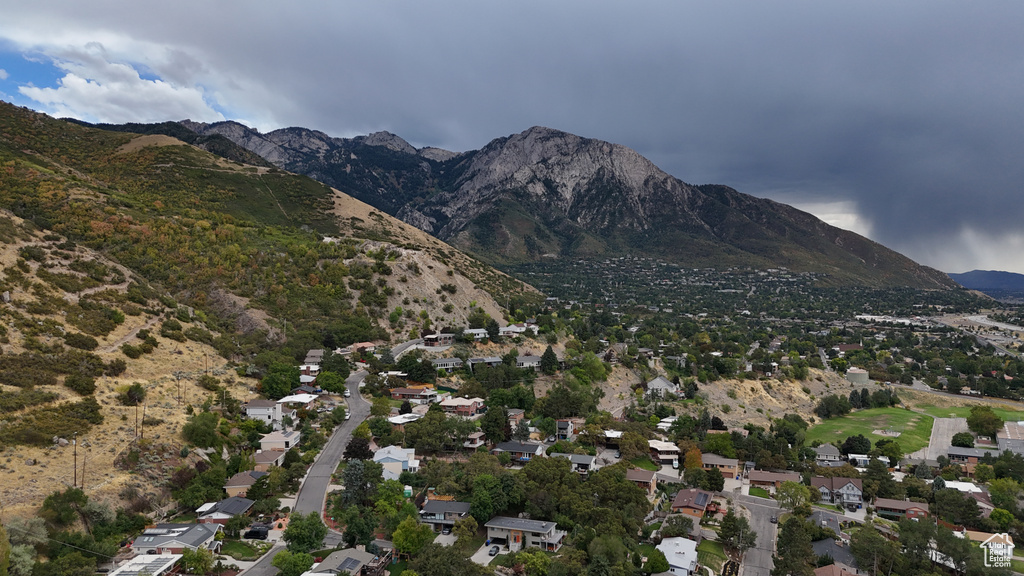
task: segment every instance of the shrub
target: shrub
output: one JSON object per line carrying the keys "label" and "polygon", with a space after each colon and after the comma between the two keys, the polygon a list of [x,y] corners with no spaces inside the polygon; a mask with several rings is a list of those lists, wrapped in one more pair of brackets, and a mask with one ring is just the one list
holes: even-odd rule
{"label": "shrub", "polygon": [[79,333],[72,333],[70,332],[65,334],[64,340],[67,345],[72,347],[89,351],[95,350],[98,346],[98,341],[91,336]]}
{"label": "shrub", "polygon": [[123,353],[130,358],[135,359],[139,358],[144,353],[139,347],[126,343],[120,347]]}
{"label": "shrub", "polygon": [[118,399],[121,405],[128,406],[134,406],[143,402],[146,396],[146,391],[142,384],[135,382],[128,386],[122,388],[118,390]]}
{"label": "shrub", "polygon": [[66,377],[64,383],[65,386],[79,394],[85,396],[93,394],[96,389],[95,379],[81,374],[71,374]]}

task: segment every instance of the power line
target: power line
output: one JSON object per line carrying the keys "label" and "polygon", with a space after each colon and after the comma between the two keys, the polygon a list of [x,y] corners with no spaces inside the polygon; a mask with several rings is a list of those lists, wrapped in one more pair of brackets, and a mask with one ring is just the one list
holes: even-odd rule
{"label": "power line", "polygon": [[[101,556],[110,560],[113,561],[115,557],[107,555],[91,550],[79,547],[69,543],[65,542],[46,536],[45,539],[54,542],[85,552],[95,556]],[[34,534],[26,529],[8,525],[4,527],[10,530],[15,530],[27,534]]]}

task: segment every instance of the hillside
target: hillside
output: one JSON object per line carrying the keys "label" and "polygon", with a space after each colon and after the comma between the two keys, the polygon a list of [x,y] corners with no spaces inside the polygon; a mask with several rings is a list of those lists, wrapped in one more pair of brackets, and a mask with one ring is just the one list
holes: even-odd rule
{"label": "hillside", "polygon": [[572,258],[600,258],[626,254],[650,256],[693,267],[751,266],[757,268],[779,267],[827,274],[832,285],[905,286],[930,289],[955,287],[948,277],[858,235],[828,225],[809,214],[769,200],[754,198],[722,185],[693,186],[669,175],[630,148],[542,127],[494,140],[480,150],[458,153],[429,148],[418,150],[389,132],[343,140],[304,128],[287,128],[263,134],[234,122],[211,124],[181,123],[201,135],[221,135],[259,154],[278,167],[308,175],[395,216],[497,266]]}
{"label": "hillside", "polygon": [[[71,449],[63,441],[79,436],[79,460],[88,455],[87,488],[114,498],[121,483],[142,481],[115,467],[115,459],[137,443],[136,404],[120,400],[127,387],[137,382],[146,394],[138,409],[147,417],[146,434],[166,462],[180,449],[178,435],[189,405],[243,401],[258,394],[257,377],[273,363],[296,364],[309,348],[336,347],[363,340],[398,341],[427,326],[460,325],[475,306],[500,320],[504,303],[535,291],[411,227],[308,178],[225,159],[161,133],[143,135],[97,130],[0,103],[0,317],[0,448],[8,458],[0,467],[0,498],[7,508],[38,504],[47,493],[71,483]],[[217,379],[199,386],[204,374]]]}
{"label": "hillside", "polygon": [[964,273],[949,273],[951,278],[966,288],[979,291],[994,298],[1005,300],[1011,299],[1018,300],[1024,297],[1024,275],[1020,274],[1002,271],[993,271],[974,270]]}

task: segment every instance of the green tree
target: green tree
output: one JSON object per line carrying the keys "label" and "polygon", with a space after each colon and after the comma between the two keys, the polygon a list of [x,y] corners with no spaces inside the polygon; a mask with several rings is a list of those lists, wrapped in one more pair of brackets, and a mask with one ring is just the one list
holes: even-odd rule
{"label": "green tree", "polygon": [[31,546],[22,544],[13,546],[10,553],[9,572],[12,576],[30,576],[35,563],[36,553],[35,549]]}
{"label": "green tree", "polygon": [[369,442],[366,438],[352,437],[345,449],[343,455],[344,459],[349,460],[357,459],[358,460],[369,460],[373,459],[373,452],[369,446]]}
{"label": "green tree", "polygon": [[385,417],[391,414],[391,404],[389,398],[385,397],[378,397],[373,400],[370,412],[370,415],[376,417]]}
{"label": "green tree", "polygon": [[540,365],[541,371],[545,374],[552,375],[556,373],[559,367],[558,359],[551,346],[548,345],[541,357]]}
{"label": "green tree", "polygon": [[434,536],[434,531],[428,525],[419,523],[415,518],[409,517],[400,522],[394,533],[392,538],[395,548],[398,552],[412,556],[416,555],[422,550],[424,546],[432,541]]}
{"label": "green tree", "polygon": [[325,371],[321,371],[317,376],[316,382],[323,390],[337,394],[342,394],[345,390],[345,378],[335,372]]}
{"label": "green tree", "polygon": [[291,390],[299,386],[300,382],[300,372],[298,367],[289,364],[281,363],[275,363],[271,365],[267,375],[261,380],[260,385],[261,392],[270,399],[277,399],[282,398],[290,394]]}
{"label": "green tree", "polygon": [[80,517],[88,499],[84,492],[77,488],[70,488],[62,492],[56,492],[47,496],[38,515],[51,524],[58,527],[67,527]]}
{"label": "green tree", "polygon": [[189,442],[199,448],[204,448],[217,447],[219,444],[219,440],[217,428],[219,423],[219,416],[211,412],[199,412],[191,416],[189,420],[182,428],[182,436]]}
{"label": "green tree", "polygon": [[182,557],[179,561],[185,572],[189,574],[206,574],[212,569],[214,560],[213,552],[205,548],[199,548],[194,550],[186,548],[182,552]]}
{"label": "green tree", "polygon": [[459,545],[464,547],[470,544],[473,539],[476,535],[479,526],[475,518],[468,516],[454,523],[453,532],[458,539]]}
{"label": "green tree", "polygon": [[871,524],[867,524],[855,533],[851,539],[850,550],[861,569],[866,570],[873,574],[885,574],[890,573],[892,567],[895,563],[899,553],[897,545],[886,538]]}
{"label": "green tree", "polygon": [[979,435],[995,438],[996,433],[1003,427],[1004,421],[988,406],[975,406],[971,408],[970,413],[967,419],[968,428],[972,431]]}
{"label": "green tree", "polygon": [[752,530],[747,519],[744,517],[736,516],[731,506],[722,521],[719,532],[719,539],[724,545],[742,553],[756,545],[757,533]]}
{"label": "green tree", "polygon": [[973,448],[974,446],[974,436],[968,432],[960,432],[953,435],[951,442],[951,445],[956,447]]}
{"label": "green tree", "polygon": [[301,552],[295,553],[285,550],[278,553],[272,560],[272,565],[279,569],[280,576],[300,576],[311,568],[315,559],[310,554]]}
{"label": "green tree", "polygon": [[708,454],[715,454],[727,458],[736,458],[736,450],[732,441],[731,435],[727,433],[710,433],[706,435],[703,448],[703,453]]}
{"label": "green tree", "polygon": [[493,407],[488,409],[480,420],[481,429],[487,441],[495,444],[507,440],[508,436],[508,412],[503,408],[499,408]]}
{"label": "green tree", "polygon": [[777,492],[776,497],[781,507],[792,510],[800,506],[811,502],[811,493],[808,487],[798,482],[790,481],[786,481],[781,484]]}
{"label": "green tree", "polygon": [[718,468],[710,468],[704,475],[701,486],[704,490],[716,492],[724,489],[724,478],[721,472]]}
{"label": "green tree", "polygon": [[653,552],[648,557],[647,563],[643,566],[643,571],[650,574],[666,572],[671,568],[663,552],[655,548]]}
{"label": "green tree", "polygon": [[660,530],[662,538],[681,537],[685,537],[689,535],[693,528],[693,519],[685,515],[675,515],[667,517]]}
{"label": "green tree", "polygon": [[312,551],[320,548],[328,531],[318,513],[312,512],[305,515],[298,513],[292,515],[282,537],[287,544],[288,550],[299,553]]}
{"label": "green tree", "polygon": [[7,532],[4,527],[0,524],[0,576],[6,576],[9,574],[9,570],[11,551],[12,547],[8,537]]}
{"label": "green tree", "polygon": [[813,566],[809,563],[813,560],[814,555],[808,523],[796,516],[791,516],[782,525],[777,541],[777,552],[774,558],[774,568],[771,572],[772,576],[813,576]]}

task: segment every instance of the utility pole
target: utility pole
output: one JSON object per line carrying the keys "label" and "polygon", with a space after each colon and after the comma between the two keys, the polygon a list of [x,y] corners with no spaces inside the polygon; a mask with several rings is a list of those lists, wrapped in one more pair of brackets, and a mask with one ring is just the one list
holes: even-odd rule
{"label": "utility pole", "polygon": [[88,450],[87,452],[83,454],[83,469],[81,479],[81,487],[84,491],[84,486],[86,467],[87,458]]}
{"label": "utility pole", "polygon": [[146,405],[143,405],[143,417],[140,428],[140,439],[144,439],[144,425],[145,415]]}
{"label": "utility pole", "polygon": [[73,457],[74,461],[73,470],[73,477],[72,488],[76,488],[78,476],[77,473],[77,432],[75,432],[73,436],[72,445],[73,443]]}

